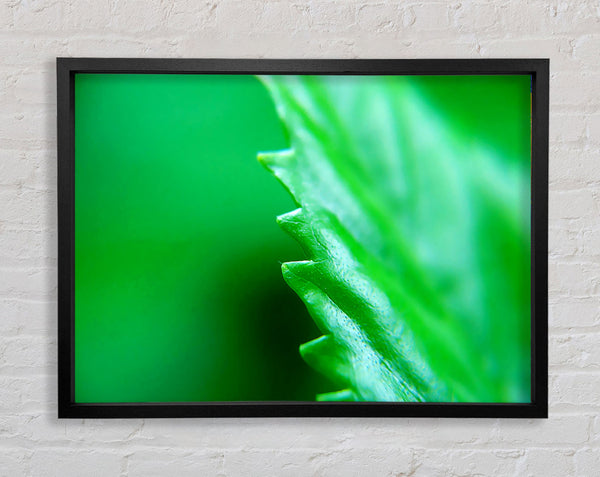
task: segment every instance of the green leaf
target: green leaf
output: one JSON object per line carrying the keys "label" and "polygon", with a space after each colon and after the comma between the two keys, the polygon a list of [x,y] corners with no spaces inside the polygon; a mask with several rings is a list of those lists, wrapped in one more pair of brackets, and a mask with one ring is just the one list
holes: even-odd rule
{"label": "green leaf", "polygon": [[473,130],[453,127],[452,114],[440,115],[411,77],[262,76],[290,138],[290,150],[259,154],[259,161],[276,176],[293,197],[299,208],[278,218],[279,225],[301,244],[309,260],[282,264],[283,277],[303,301],[323,336],[301,346],[299,351],[307,363],[336,382],[341,391],[318,396],[319,400],[529,402],[530,359],[529,284],[529,157],[507,157],[489,145],[472,140]]}

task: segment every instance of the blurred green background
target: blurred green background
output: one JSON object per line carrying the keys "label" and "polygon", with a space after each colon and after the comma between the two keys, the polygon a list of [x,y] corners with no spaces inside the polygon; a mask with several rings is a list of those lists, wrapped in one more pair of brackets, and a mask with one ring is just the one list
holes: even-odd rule
{"label": "blurred green background", "polygon": [[77,74],[76,79],[76,206],[75,385],[77,402],[193,401],[246,400],[313,400],[316,393],[328,389],[328,383],[303,362],[298,352],[299,344],[319,334],[301,302],[281,278],[280,260],[301,257],[300,247],[279,229],[274,217],[295,207],[290,196],[256,161],[257,151],[284,148],[288,145],[267,90],[252,76]]}
{"label": "blurred green background", "polygon": [[[304,258],[299,246],[276,226],[275,217],[296,207],[279,183],[256,162],[256,153],[289,147],[269,94],[254,76],[77,74],[75,85],[76,184],[75,237],[75,396],[76,402],[128,402],[314,400],[315,394],[332,390],[332,384],[308,367],[299,356],[298,345],[320,335],[301,302],[281,278],[280,262]],[[465,140],[485,142],[506,158],[521,158],[529,152],[530,137],[522,122],[529,121],[529,76],[415,76],[410,79],[428,102],[450,124],[463,131]]]}

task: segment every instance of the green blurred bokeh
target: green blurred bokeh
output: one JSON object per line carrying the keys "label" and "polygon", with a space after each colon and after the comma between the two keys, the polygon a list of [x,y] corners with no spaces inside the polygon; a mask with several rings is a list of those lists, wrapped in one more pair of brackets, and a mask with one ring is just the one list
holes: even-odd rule
{"label": "green blurred bokeh", "polygon": [[[75,88],[76,182],[75,241],[75,396],[76,402],[130,402],[314,400],[316,393],[331,391],[331,384],[301,361],[298,345],[320,335],[301,302],[281,278],[280,262],[304,258],[300,248],[277,227],[275,217],[296,207],[281,185],[257,163],[255,153],[289,147],[272,101],[263,85],[253,76],[77,74]],[[529,77],[491,76],[448,77],[416,76],[411,79],[431,107],[468,141],[484,142],[509,161],[529,156],[530,132],[522,126],[529,118]]]}
{"label": "green blurred bokeh", "polygon": [[75,386],[77,402],[127,402],[273,400],[313,400],[315,393],[326,390],[329,385],[300,359],[298,345],[319,334],[299,299],[281,279],[280,259],[302,256],[299,247],[278,228],[274,217],[294,207],[291,198],[256,161],[257,151],[288,147],[269,95],[256,78],[247,76],[80,74],[76,75],[76,205]]}

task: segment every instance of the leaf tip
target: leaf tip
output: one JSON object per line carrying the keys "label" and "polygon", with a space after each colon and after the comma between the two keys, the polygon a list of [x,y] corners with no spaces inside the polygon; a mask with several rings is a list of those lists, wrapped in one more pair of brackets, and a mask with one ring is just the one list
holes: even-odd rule
{"label": "leaf tip", "polygon": [[357,397],[352,390],[348,389],[343,389],[339,391],[320,394],[317,394],[316,399],[318,401],[323,401],[327,402],[328,401],[332,402],[347,401],[358,401]]}
{"label": "leaf tip", "polygon": [[304,343],[299,346],[299,350],[301,355],[305,361],[311,361],[311,356],[316,355],[326,354],[325,351],[329,349],[332,345],[332,339],[330,335],[323,335],[319,337],[308,342]]}
{"label": "leaf tip", "polygon": [[305,276],[309,269],[316,263],[311,260],[306,260],[304,261],[298,261],[286,262],[281,265],[282,273],[285,280],[289,282],[289,280],[298,279],[306,280]]}
{"label": "leaf tip", "polygon": [[295,152],[291,149],[280,150],[282,151],[268,152],[259,152],[257,155],[257,159],[260,164],[268,170],[273,172],[277,169],[289,165],[290,160],[293,156]]}
{"label": "leaf tip", "polygon": [[298,208],[294,210],[277,216],[276,220],[278,225],[285,229],[290,225],[303,224],[307,221],[304,216],[304,212],[303,208]]}

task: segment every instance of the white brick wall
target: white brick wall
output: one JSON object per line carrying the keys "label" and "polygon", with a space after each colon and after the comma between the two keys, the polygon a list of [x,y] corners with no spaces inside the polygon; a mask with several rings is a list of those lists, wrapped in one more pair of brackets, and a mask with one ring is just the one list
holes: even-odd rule
{"label": "white brick wall", "polygon": [[[600,222],[600,3],[596,0],[409,1],[379,0],[189,0],[185,1],[97,0],[1,0],[0,13],[0,476],[7,476],[298,475],[411,475],[415,476],[460,475],[600,475]],[[550,417],[547,421],[502,420],[370,419],[277,419],[57,421],[56,416],[56,163],[54,58],[58,56],[407,58],[424,57],[551,57],[550,224]]]}

